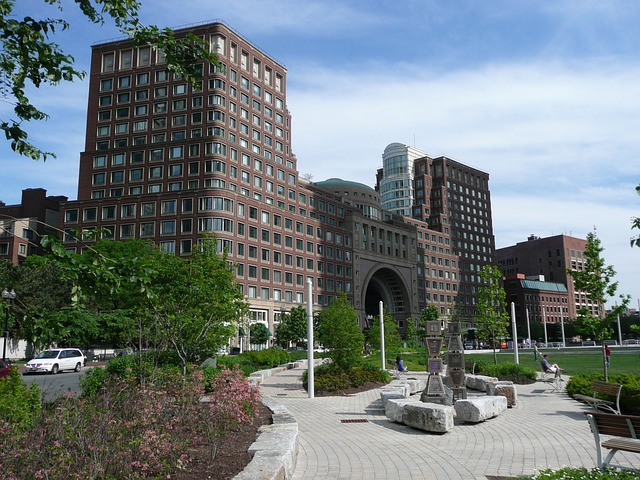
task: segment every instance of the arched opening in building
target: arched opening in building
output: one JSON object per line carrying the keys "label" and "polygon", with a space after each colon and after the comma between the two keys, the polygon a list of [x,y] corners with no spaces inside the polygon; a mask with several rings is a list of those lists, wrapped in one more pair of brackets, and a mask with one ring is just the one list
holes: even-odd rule
{"label": "arched opening in building", "polygon": [[367,318],[379,315],[379,302],[382,301],[384,306],[385,311],[392,315],[396,321],[401,321],[411,315],[411,309],[410,298],[406,288],[400,276],[390,268],[381,268],[374,273],[365,285],[365,292],[364,305]]}

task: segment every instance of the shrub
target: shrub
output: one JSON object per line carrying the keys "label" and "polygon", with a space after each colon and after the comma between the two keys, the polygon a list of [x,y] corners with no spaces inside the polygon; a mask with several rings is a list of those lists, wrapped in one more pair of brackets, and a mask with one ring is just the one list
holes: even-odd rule
{"label": "shrub", "polygon": [[31,429],[41,412],[41,393],[39,387],[33,382],[29,388],[24,381],[17,368],[13,368],[8,376],[0,379],[0,436],[4,435],[7,429],[19,432]]}
{"label": "shrub", "polygon": [[493,365],[481,360],[476,362],[469,360],[465,360],[465,369],[467,373],[479,375],[483,375],[486,373],[483,373],[489,365]]}
{"label": "shrub", "polygon": [[243,372],[247,376],[258,370],[271,368],[290,362],[290,357],[289,352],[280,348],[271,348],[264,350],[258,350],[246,351],[239,355],[235,356],[219,356],[217,361],[219,367],[224,366],[228,368],[238,366]]}
{"label": "shrub", "polygon": [[190,448],[205,444],[212,447],[212,455],[224,435],[242,423],[252,421],[257,410],[259,396],[257,390],[249,385],[238,370],[223,369],[213,383],[214,388],[208,404],[200,402],[203,392],[203,372],[195,367],[185,376],[164,371],[142,387],[133,376],[123,377],[109,376],[95,396],[80,399],[63,397],[44,411],[31,430],[20,436],[0,435],[0,448],[5,452],[16,452],[16,455],[4,455],[0,462],[3,478],[13,479],[58,478],[117,478],[140,479],[173,477],[173,473],[186,467]]}
{"label": "shrub", "polygon": [[[620,396],[620,406],[622,413],[636,415],[640,415],[640,375],[624,374],[618,374],[616,375],[609,375],[609,382],[614,383],[618,383],[623,385]],[[566,386],[567,393],[572,396],[576,394],[592,395],[593,393],[591,386],[592,380],[604,380],[603,374],[579,374],[571,377]]]}
{"label": "shrub", "polygon": [[640,476],[637,472],[625,470],[605,469],[598,469],[596,468],[589,470],[585,468],[572,468],[566,467],[556,471],[548,469],[543,470],[536,474],[530,477],[519,477],[523,479],[528,478],[534,480],[628,480],[640,478]]}
{"label": "shrub", "polygon": [[[314,371],[314,390],[321,392],[340,392],[354,387],[358,387],[368,382],[373,382],[377,383],[381,382],[388,383],[391,379],[389,373],[371,365],[365,365],[353,367],[346,372],[334,364],[327,364],[316,368]],[[308,389],[308,382],[307,371],[304,371],[302,376],[303,388]]]}
{"label": "shrub", "polygon": [[[537,378],[537,372],[532,368],[518,364],[510,363],[506,363],[497,365],[491,364],[480,364],[481,374],[497,378],[500,380],[511,381],[517,384],[530,384],[535,382]],[[478,369],[478,364],[476,367],[476,374]]]}
{"label": "shrub", "polygon": [[90,369],[85,370],[85,375],[80,377],[80,384],[82,391],[82,397],[91,397],[97,395],[107,380],[109,376],[105,368],[95,367]]}
{"label": "shrub", "polygon": [[249,357],[252,363],[257,369],[272,368],[286,363],[290,361],[289,353],[285,350],[280,348],[269,348],[271,349],[250,351],[244,352],[242,355]]}

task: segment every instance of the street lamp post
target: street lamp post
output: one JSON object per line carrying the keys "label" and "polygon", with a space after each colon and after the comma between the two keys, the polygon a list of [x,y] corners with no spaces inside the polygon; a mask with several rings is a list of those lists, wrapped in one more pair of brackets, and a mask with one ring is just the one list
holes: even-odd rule
{"label": "street lamp post", "polygon": [[8,330],[9,312],[11,304],[16,297],[16,294],[13,288],[10,292],[7,288],[4,288],[1,295],[2,295],[3,300],[8,300],[9,304],[6,309],[5,317],[4,334],[3,353],[2,358],[3,362],[6,361],[6,349],[8,334]]}

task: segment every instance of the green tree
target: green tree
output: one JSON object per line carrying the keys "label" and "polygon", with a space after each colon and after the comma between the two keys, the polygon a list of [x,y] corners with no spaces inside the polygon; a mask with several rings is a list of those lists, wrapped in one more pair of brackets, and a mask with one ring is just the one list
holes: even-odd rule
{"label": "green tree", "polygon": [[82,254],[67,251],[58,238],[46,236],[41,243],[50,249],[50,253],[43,257],[29,257],[25,264],[30,267],[51,268],[58,276],[58,283],[64,284],[67,289],[65,304],[54,308],[41,308],[33,313],[31,321],[27,322],[32,329],[28,338],[37,346],[45,346],[50,339],[71,330],[74,318],[81,318],[97,328],[87,328],[83,345],[99,342],[105,342],[120,346],[137,345],[141,349],[155,342],[150,338],[152,331],[152,318],[149,314],[149,301],[154,295],[152,280],[158,262],[154,259],[162,254],[153,244],[137,240],[118,242],[102,239]]}
{"label": "green tree", "polygon": [[416,344],[418,332],[415,321],[412,317],[406,317],[406,332],[405,337],[409,346],[414,347]]}
{"label": "green tree", "polygon": [[291,343],[300,344],[307,338],[308,331],[307,320],[307,312],[305,307],[301,306],[296,307],[292,308],[290,312],[282,315],[280,322],[276,330],[276,337],[278,342],[281,346],[286,347]]}
{"label": "green tree", "polygon": [[[384,316],[384,328],[385,352],[396,353],[400,351],[400,336],[398,331],[398,327],[393,317],[389,313],[385,311]],[[380,323],[380,316],[375,316],[371,323],[371,327],[367,331],[367,339],[372,349],[380,350],[381,346]]]}
{"label": "green tree", "polygon": [[606,360],[604,341],[611,338],[613,334],[612,324],[625,310],[631,298],[627,295],[619,295],[620,305],[617,304],[607,312],[604,305],[616,294],[618,283],[613,281],[616,273],[612,266],[606,265],[602,253],[604,249],[595,233],[591,232],[587,236],[587,241],[584,256],[586,262],[582,270],[568,270],[567,273],[572,277],[576,291],[582,293],[590,300],[592,308],[583,305],[578,311],[578,327],[582,333],[589,336],[595,340],[601,342],[602,349],[604,380],[608,381],[608,370]]}
{"label": "green tree", "polygon": [[438,320],[440,315],[437,307],[433,304],[429,304],[423,310],[420,315],[418,322],[418,334],[423,340],[426,336],[426,329],[427,321],[433,321]]}
{"label": "green tree", "polygon": [[478,335],[481,340],[492,340],[494,363],[497,365],[496,340],[508,336],[507,330],[510,324],[509,316],[507,310],[506,294],[501,284],[502,274],[499,268],[495,265],[486,265],[479,273],[484,285],[478,288],[477,299],[478,318],[476,324],[478,328]]}
{"label": "green tree", "polygon": [[[64,81],[70,82],[84,77],[86,73],[75,68],[73,57],[65,53],[53,39],[58,31],[67,30],[71,25],[62,18],[47,18],[37,19],[30,16],[20,19],[14,13],[15,0],[0,0],[0,69],[3,74],[0,78],[0,90],[7,101],[12,102],[14,118],[0,119],[0,127],[16,152],[36,160],[49,158],[55,154],[43,151],[32,143],[23,127],[23,122],[46,120],[48,115],[32,104],[27,96],[27,91],[33,87],[38,88],[47,84],[55,86]],[[210,52],[206,41],[192,33],[178,39],[170,29],[144,25],[139,18],[140,2],[136,0],[74,0],[82,13],[92,22],[101,25],[111,20],[122,33],[132,38],[137,46],[147,45],[164,53],[169,70],[182,74],[192,82],[199,78],[198,61],[204,59],[217,63],[217,57]],[[56,9],[56,16],[64,13],[61,0],[42,0],[41,12],[49,5]]]}
{"label": "green tree", "polygon": [[164,254],[157,263],[153,280],[154,294],[150,299],[150,305],[159,333],[159,338],[168,346],[176,351],[183,365],[184,373],[189,362],[200,363],[208,357],[215,355],[218,348],[226,344],[229,338],[234,336],[239,321],[247,316],[248,306],[236,284],[233,270],[229,265],[226,254],[218,254],[216,238],[205,238],[188,259],[182,259],[170,254]]}
{"label": "green tree", "polygon": [[364,340],[364,335],[360,330],[358,323],[358,314],[348,300],[345,294],[341,294],[326,309],[319,313],[319,326],[318,339],[328,350],[328,355],[336,366],[346,372],[353,366],[360,364],[362,360]]}
{"label": "green tree", "polygon": [[262,323],[259,322],[251,324],[250,329],[250,340],[252,344],[258,345],[267,343],[269,339],[272,335],[267,326]]}

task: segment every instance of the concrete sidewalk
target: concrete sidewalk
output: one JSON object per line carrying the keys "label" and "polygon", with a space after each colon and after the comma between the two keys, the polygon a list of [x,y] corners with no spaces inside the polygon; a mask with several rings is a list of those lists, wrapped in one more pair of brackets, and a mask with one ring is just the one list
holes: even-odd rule
{"label": "concrete sidewalk", "polygon": [[[584,414],[589,408],[562,393],[554,393],[548,384],[539,382],[529,385],[517,385],[518,404],[498,417],[478,424],[456,424],[453,430],[445,434],[431,434],[391,422],[385,416],[378,389],[346,397],[317,397],[310,400],[301,383],[302,368],[295,368],[267,378],[260,385],[261,393],[275,399],[295,416],[299,430],[299,450],[293,479],[475,479],[484,480],[488,477],[528,475],[545,468],[559,469],[564,466],[594,468],[596,460],[595,443]],[[620,463],[637,464],[637,456],[618,453],[616,457]],[[412,372],[407,377],[420,375]]]}

